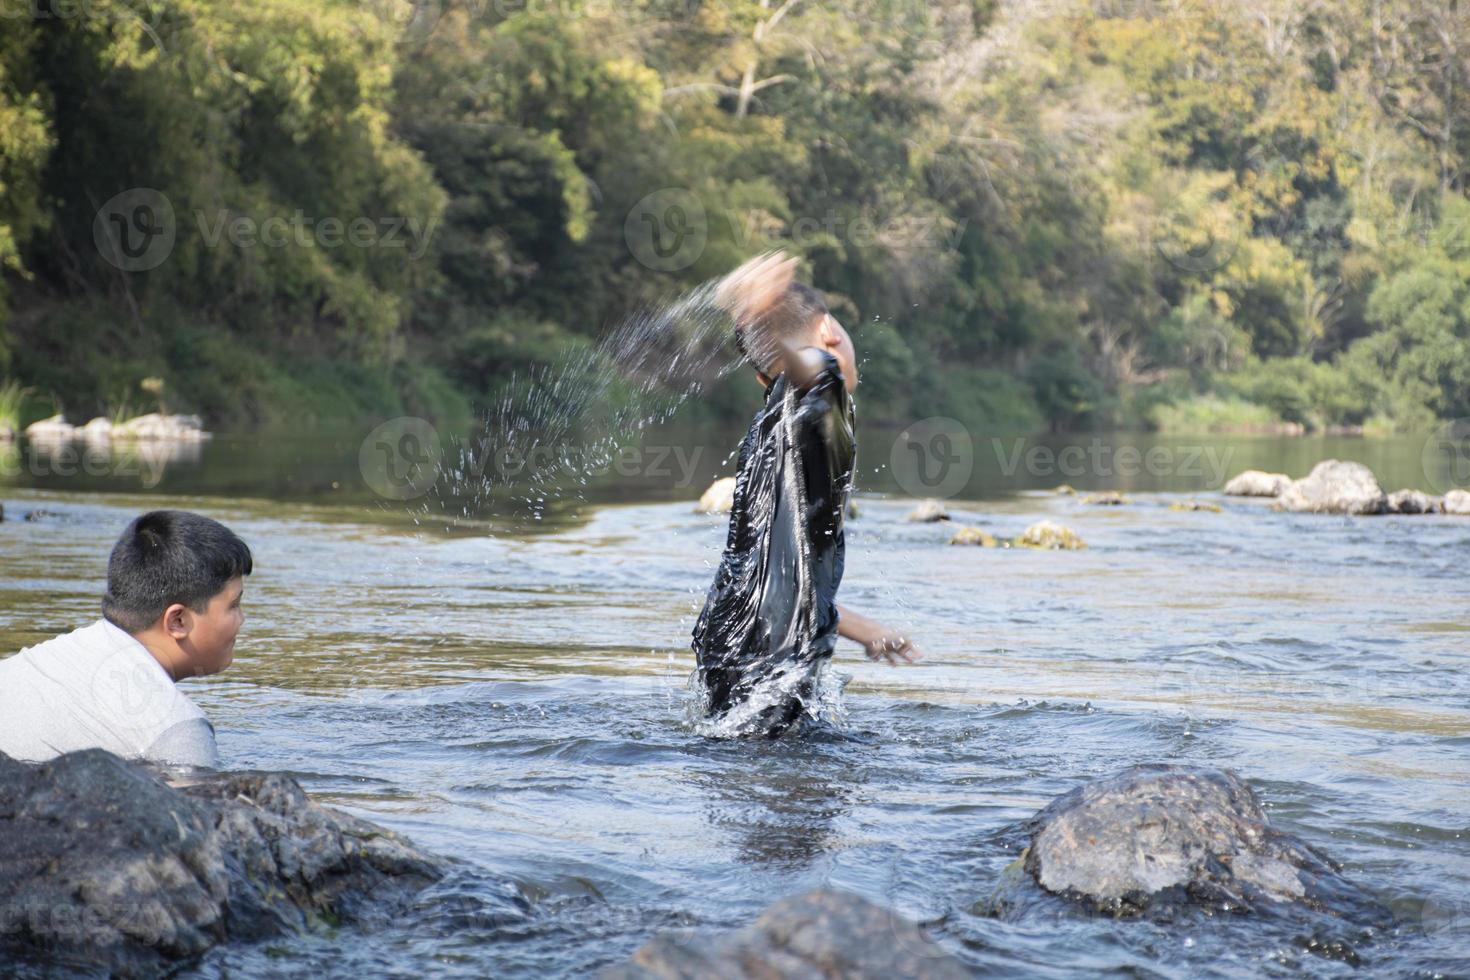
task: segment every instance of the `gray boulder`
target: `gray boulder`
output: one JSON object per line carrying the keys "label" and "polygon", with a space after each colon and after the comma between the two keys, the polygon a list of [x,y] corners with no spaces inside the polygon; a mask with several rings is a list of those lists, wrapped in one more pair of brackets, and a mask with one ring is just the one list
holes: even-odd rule
{"label": "gray boulder", "polygon": [[1440,512],[1442,506],[1441,501],[1420,491],[1411,489],[1403,489],[1388,495],[1386,504],[1388,513],[1408,515],[1416,515]]}
{"label": "gray boulder", "polygon": [[1445,496],[1443,502],[1443,510],[1448,514],[1462,516],[1470,515],[1470,491],[1456,489],[1448,492]]}
{"label": "gray boulder", "polygon": [[1277,497],[1289,487],[1292,481],[1288,475],[1280,473],[1268,473],[1257,470],[1248,470],[1239,474],[1226,483],[1223,489],[1224,495],[1259,497]]}
{"label": "gray boulder", "polygon": [[1297,512],[1364,515],[1385,513],[1389,501],[1371,470],[1363,464],[1349,461],[1327,460],[1317,464],[1306,478],[1295,481],[1278,497],[1274,506],[1278,510]]}
{"label": "gray boulder", "polygon": [[1232,772],[1165,764],[1139,765],[1118,775],[1081,786],[1054,801],[1029,822],[1024,867],[1043,889],[1109,913],[1139,912],[1156,903],[1190,903],[1238,912],[1267,911],[1279,906],[1298,905],[1353,919],[1363,925],[1385,925],[1391,918],[1377,901],[1341,875],[1339,866],[1305,842],[1271,827],[1257,797],[1248,785]]}
{"label": "gray boulder", "polygon": [[601,972],[601,980],[675,980],[815,980],[819,978],[930,978],[934,980],[956,980],[973,976],[973,972],[927,937],[914,922],[852,894],[824,889],[778,901],[747,928],[722,934],[666,934],[655,939],[636,952],[630,962]]}
{"label": "gray boulder", "polygon": [[38,765],[18,762],[0,753],[0,959],[99,970],[121,976],[153,975],[171,970],[222,941],[261,939],[311,927],[387,918],[445,872],[443,865],[379,826],[314,804],[295,781],[276,773],[211,773],[188,785],[172,786],[146,767],[91,749]]}

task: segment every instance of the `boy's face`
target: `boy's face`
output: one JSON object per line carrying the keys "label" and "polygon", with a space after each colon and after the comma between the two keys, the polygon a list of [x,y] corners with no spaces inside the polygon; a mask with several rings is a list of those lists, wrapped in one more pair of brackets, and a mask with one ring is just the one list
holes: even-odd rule
{"label": "boy's face", "polygon": [[231,665],[237,635],[245,620],[242,607],[243,578],[237,575],[217,594],[211,599],[203,612],[183,609],[181,616],[187,626],[187,634],[178,644],[188,654],[190,671],[197,676],[216,674]]}
{"label": "boy's face", "polygon": [[[847,392],[854,391],[858,383],[858,373],[854,345],[848,333],[835,318],[827,313],[815,326],[804,346],[815,346],[833,355],[838,362]],[[769,386],[771,379],[757,368],[756,376],[761,386]]]}

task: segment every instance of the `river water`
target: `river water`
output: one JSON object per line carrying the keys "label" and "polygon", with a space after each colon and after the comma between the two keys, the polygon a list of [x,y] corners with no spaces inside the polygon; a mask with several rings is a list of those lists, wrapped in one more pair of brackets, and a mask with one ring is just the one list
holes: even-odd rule
{"label": "river water", "polygon": [[[1276,515],[1261,503],[1221,497],[1213,474],[1184,471],[1183,450],[1214,451],[1230,472],[1259,464],[1299,475],[1327,454],[1372,462],[1386,485],[1442,489],[1414,441],[1268,439],[1154,440],[1106,436],[1110,459],[1121,444],[1173,447],[1168,464],[1124,476],[1090,457],[1078,472],[1058,472],[1061,450],[1094,437],[1031,440],[1051,449],[1005,472],[1015,447],[975,438],[976,469],[949,504],[956,520],[1008,538],[1042,517],[1072,526],[1091,546],[1080,553],[949,547],[950,526],[905,523],[918,477],[904,474],[894,433],[864,435],[857,517],[850,522],[844,603],[914,633],[927,656],[912,667],[873,666],[844,643],[835,670],[848,676],[843,729],[773,742],[702,740],[688,722],[689,633],[723,541],[723,519],[692,513],[704,480],[729,468],[723,436],[685,478],[639,462],[543,502],[529,492],[498,511],[374,497],[357,467],[360,433],[313,441],[224,439],[160,472],[61,472],[22,456],[0,486],[0,651],[10,651],[95,619],[109,545],[131,515],[161,505],[198,509],[233,526],[257,555],[235,665],[223,675],[184,684],[215,723],[225,766],[290,771],[319,799],[381,823],[456,861],[457,871],[396,922],[213,952],[186,975],[576,976],[622,960],[662,929],[741,926],[778,897],[824,885],[851,890],[926,923],[940,944],[980,971],[1037,976],[1358,975],[1362,969],[1306,950],[1293,925],[1246,916],[1111,920],[1056,909],[989,914],[1017,854],[1003,833],[1079,782],[1151,760],[1234,768],[1261,794],[1273,823],[1318,845],[1400,915],[1400,928],[1355,945],[1371,975],[1464,976],[1470,963],[1470,578],[1470,518]],[[1131,503],[1106,509],[1040,489],[1065,480],[1081,488],[1130,488]],[[1224,512],[1169,510],[1186,498],[1218,503]]]}

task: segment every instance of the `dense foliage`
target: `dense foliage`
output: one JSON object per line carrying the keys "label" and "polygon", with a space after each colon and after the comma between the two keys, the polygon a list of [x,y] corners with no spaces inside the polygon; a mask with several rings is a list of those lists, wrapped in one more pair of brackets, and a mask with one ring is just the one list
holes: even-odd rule
{"label": "dense foliage", "polygon": [[[33,1],[0,21],[0,374],[31,389],[33,415],[57,404],[80,416],[137,399],[143,378],[164,377],[171,399],[222,426],[403,410],[445,415],[482,402],[512,376],[588,344],[629,310],[715,275],[764,247],[794,248],[855,334],[864,363],[864,412],[893,420],[940,413],[997,424],[1216,426],[1273,422],[1410,427],[1470,413],[1470,205],[1463,166],[1470,153],[1470,17],[1457,0],[631,0],[318,0]],[[695,245],[669,258],[662,237],[689,233]],[[165,255],[132,256],[167,227]]]}

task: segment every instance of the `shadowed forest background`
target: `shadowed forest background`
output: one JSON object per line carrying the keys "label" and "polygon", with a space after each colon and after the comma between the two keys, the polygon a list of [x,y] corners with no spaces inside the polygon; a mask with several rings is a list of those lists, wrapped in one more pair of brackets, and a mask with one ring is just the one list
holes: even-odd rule
{"label": "shadowed forest background", "polygon": [[[1406,431],[1470,413],[1470,209],[1463,166],[1470,151],[1470,15],[1457,0],[1040,0],[1028,3],[799,0],[470,0],[439,3],[176,0],[170,3],[12,0],[0,20],[0,409],[21,424],[61,409],[79,419],[166,403],[218,427],[266,426],[404,412],[452,418],[484,405],[512,379],[587,347],[628,312],[722,273],[764,247],[792,248],[854,335],[862,361],[864,417],[900,421],[936,413],[1001,427],[1246,430],[1298,425]],[[172,208],[174,244],[157,267],[128,272],[104,255],[95,230],[103,203],[136,187],[159,192]],[[652,216],[647,235],[693,232],[699,247],[676,262],[649,261],[640,219]],[[222,227],[265,227],[272,218],[313,228],[269,244],[235,241]],[[355,245],[319,233],[323,219],[370,219],[375,238]],[[699,411],[733,406],[728,382]]]}

